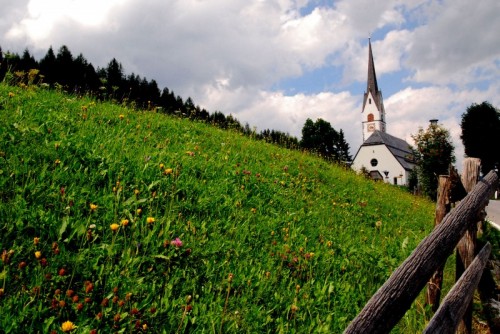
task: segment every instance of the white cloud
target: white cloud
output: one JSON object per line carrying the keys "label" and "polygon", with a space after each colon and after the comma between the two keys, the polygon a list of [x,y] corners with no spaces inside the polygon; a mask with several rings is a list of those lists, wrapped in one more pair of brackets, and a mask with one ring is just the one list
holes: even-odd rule
{"label": "white cloud", "polygon": [[409,50],[407,65],[415,71],[412,79],[416,81],[443,84],[455,83],[461,85],[485,79],[490,80],[500,77],[500,45],[498,41],[498,31],[500,31],[500,2],[493,0],[478,1],[460,0],[447,0],[431,8],[433,9],[429,13],[429,22],[415,29],[413,41]]}

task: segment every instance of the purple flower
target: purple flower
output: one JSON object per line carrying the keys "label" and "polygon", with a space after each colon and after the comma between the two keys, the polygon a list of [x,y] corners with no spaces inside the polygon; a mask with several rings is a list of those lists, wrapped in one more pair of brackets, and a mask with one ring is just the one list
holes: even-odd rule
{"label": "purple flower", "polygon": [[172,240],[170,244],[173,246],[177,247],[181,247],[183,244],[181,240],[178,237],[176,238],[173,240]]}

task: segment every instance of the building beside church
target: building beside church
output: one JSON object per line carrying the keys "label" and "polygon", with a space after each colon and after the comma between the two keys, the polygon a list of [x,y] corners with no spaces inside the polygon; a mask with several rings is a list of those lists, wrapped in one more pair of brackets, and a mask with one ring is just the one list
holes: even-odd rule
{"label": "building beside church", "polygon": [[411,171],[415,168],[415,164],[410,146],[405,140],[392,136],[386,132],[386,120],[382,94],[378,86],[370,39],[369,42],[368,74],[367,83],[367,89],[364,95],[362,109],[362,134],[363,142],[353,159],[352,168],[359,172],[363,167],[367,169],[372,179],[379,180],[397,185],[407,185],[408,183]]}

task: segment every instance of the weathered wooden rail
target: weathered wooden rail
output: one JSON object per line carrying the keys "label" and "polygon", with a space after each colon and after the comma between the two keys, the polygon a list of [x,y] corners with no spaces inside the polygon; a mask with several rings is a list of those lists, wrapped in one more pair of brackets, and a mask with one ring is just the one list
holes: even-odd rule
{"label": "weathered wooden rail", "polygon": [[[416,248],[413,252],[393,273],[372,297],[358,315],[349,325],[344,333],[388,333],[401,319],[437,269],[445,263],[462,237],[472,224],[476,224],[478,215],[487,204],[492,193],[496,188],[499,175],[492,171],[479,181],[473,189],[434,229]],[[477,282],[481,276],[486,261],[478,258],[474,266],[469,266],[468,270],[462,275],[461,280]],[[452,296],[448,297],[438,310],[435,316],[447,310],[457,310],[454,306],[450,306],[449,302],[458,301]],[[480,253],[482,257],[488,258],[490,248],[488,244]],[[442,329],[434,329],[430,326],[425,333],[443,333]],[[461,315],[453,326],[448,323],[447,328],[454,332]],[[459,280],[457,287],[452,288],[456,291],[461,286],[470,286]],[[461,299],[458,303],[468,305],[467,300]],[[478,284],[473,285],[472,292]],[[440,321],[433,318],[432,322]],[[471,274],[474,279],[469,278]]]}

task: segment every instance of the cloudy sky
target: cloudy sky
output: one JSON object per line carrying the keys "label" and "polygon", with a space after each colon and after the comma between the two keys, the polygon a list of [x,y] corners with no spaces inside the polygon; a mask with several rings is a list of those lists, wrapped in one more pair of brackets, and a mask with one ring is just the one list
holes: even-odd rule
{"label": "cloudy sky", "polygon": [[127,75],[132,72],[156,80],[161,88],[167,87],[185,99],[190,96],[195,103],[212,112],[217,110],[230,114],[260,130],[268,128],[284,131],[300,138],[302,126],[307,118],[322,118],[330,122],[335,129],[344,129],[353,157],[361,143],[361,104],[366,85],[368,50],[368,37],[371,37],[379,86],[383,93],[389,133],[409,141],[421,126],[426,128],[429,120],[435,118],[451,132],[456,148],[457,161],[461,163],[463,150],[459,137],[461,115],[470,104],[487,101],[500,108],[500,2],[496,0],[376,0],[38,0],[0,0],[0,45],[3,50],[21,53],[26,47],[39,60],[51,45],[56,51],[65,44],[75,56],[81,53],[96,67],[104,67],[114,57],[121,62]]}

